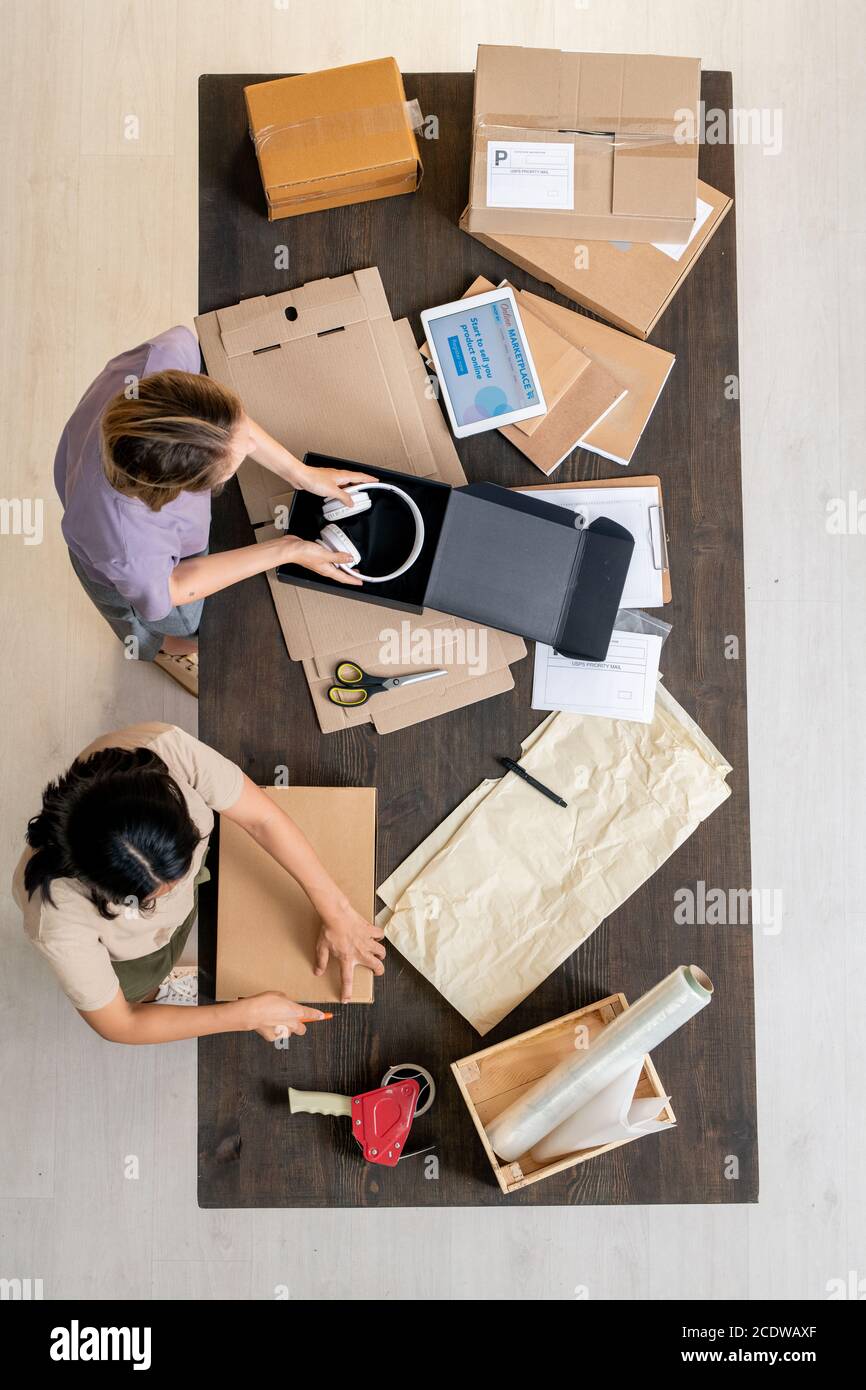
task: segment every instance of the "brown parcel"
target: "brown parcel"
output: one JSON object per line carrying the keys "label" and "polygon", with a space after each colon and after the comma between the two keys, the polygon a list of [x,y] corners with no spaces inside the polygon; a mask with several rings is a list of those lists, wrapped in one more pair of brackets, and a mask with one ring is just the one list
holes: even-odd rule
{"label": "brown parcel", "polygon": [[[271,990],[281,991],[297,1002],[318,1004],[336,1002],[341,999],[339,964],[332,958],[323,977],[313,973],[320,918],[304,891],[242,828],[223,817],[220,832],[216,999],[229,1000]],[[325,866],[357,911],[371,922],[375,904],[376,788],[264,787],[265,794],[299,825]],[[365,967],[355,967],[352,1002],[369,1003],[373,997],[373,973]]]}
{"label": "brown parcel", "polygon": [[[506,1195],[634,1140],[627,1139],[570,1154],[545,1164],[539,1164],[527,1153],[511,1164],[499,1159],[489,1143],[486,1129],[501,1111],[537,1080],[573,1052],[579,1027],[583,1046],[587,1045],[628,1005],[625,996],[619,993],[452,1063],[452,1070],[501,1189]],[[659,1097],[659,1116],[674,1126],[675,1117],[651,1059],[646,1056],[636,1091],[638,1098]]]}
{"label": "brown parcel", "polygon": [[[393,323],[378,271],[373,268],[342,277],[313,282],[294,291],[252,300],[201,317],[196,321],[208,372],[240,393],[251,415],[298,456],[309,450],[395,468],[458,485],[466,481],[442,412],[428,388],[428,378],[407,320]],[[402,611],[381,609],[279,583],[269,574],[271,590],[290,656],[306,662],[318,654],[347,659],[355,647],[374,641],[385,626],[399,629],[409,617],[413,630],[421,620]],[[488,674],[470,676],[458,668],[418,693],[419,697],[403,704],[404,691],[350,712],[324,706],[305,663],[317,714],[324,729],[370,722],[383,733],[514,688],[508,665],[526,654],[522,639],[500,637],[499,646],[488,631]],[[261,541],[274,534],[261,523],[273,523],[276,509],[288,505],[285,481],[247,459],[238,474],[247,511]],[[258,351],[276,343],[280,350]],[[457,623],[457,632],[474,627]]]}
{"label": "brown parcel", "polygon": [[407,103],[400,71],[394,58],[385,58],[256,84],[244,88],[250,134],[256,150],[270,220],[412,192],[418,187],[422,172],[414,126],[417,107]]}
{"label": "brown parcel", "polygon": [[[563,238],[470,232],[483,244],[580,305],[627,332],[646,340],[732,206],[732,199],[699,180],[696,197],[710,206],[711,212],[678,260],[653,246],[633,239],[631,245],[592,239],[577,249],[573,240]],[[463,213],[459,226],[469,232],[467,212]],[[684,244],[687,236],[672,239]]]}
{"label": "brown parcel", "polygon": [[[637,241],[685,241],[694,223],[698,149],[696,140],[700,77],[699,58],[565,52],[561,50],[480,45],[477,56],[473,116],[474,133],[466,227],[473,233],[538,237],[621,239]],[[574,148],[574,209],[491,207],[487,205],[488,151],[497,141],[563,144]]]}

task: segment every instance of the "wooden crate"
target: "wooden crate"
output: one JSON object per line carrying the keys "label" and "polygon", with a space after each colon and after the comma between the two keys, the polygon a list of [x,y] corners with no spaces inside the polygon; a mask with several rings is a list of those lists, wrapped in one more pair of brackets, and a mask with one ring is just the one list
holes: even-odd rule
{"label": "wooden crate", "polygon": [[[586,1029],[586,1039],[590,1042],[619,1014],[628,1007],[625,995],[619,993],[452,1063],[452,1069],[502,1192],[508,1194],[634,1140],[627,1139],[566,1155],[544,1165],[536,1163],[528,1152],[512,1163],[503,1163],[494,1152],[487,1137],[486,1126],[534,1082],[574,1052],[576,1028]],[[639,1099],[657,1095],[660,1099],[660,1111],[673,1127],[677,1120],[669,1103],[664,1102],[665,1092],[651,1059],[647,1055],[635,1094]]]}

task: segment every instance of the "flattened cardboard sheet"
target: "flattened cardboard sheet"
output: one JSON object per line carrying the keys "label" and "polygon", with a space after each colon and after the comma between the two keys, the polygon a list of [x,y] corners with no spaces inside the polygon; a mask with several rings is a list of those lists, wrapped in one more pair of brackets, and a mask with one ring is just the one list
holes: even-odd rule
{"label": "flattened cardboard sheet", "polygon": [[[550,322],[525,293],[511,286],[515,293],[527,338],[540,378],[548,408],[545,415],[499,429],[500,433],[548,477],[578,447],[583,445],[585,436],[604,421],[626,398],[626,389],[615,373],[596,361],[562,333],[559,326]],[[483,277],[477,277],[461,297],[466,298],[492,290],[494,285]],[[426,357],[428,350],[426,341],[419,352]]]}
{"label": "flattened cardboard sheet", "polygon": [[[230,1000],[272,990],[282,991],[298,1003],[324,1004],[341,1001],[339,965],[332,959],[323,977],[313,975],[320,918],[300,885],[238,825],[223,817],[220,827],[216,1000]],[[267,796],[296,822],[337,884],[358,912],[371,921],[375,906],[376,788],[264,787]],[[366,967],[355,967],[352,1003],[372,1003],[374,976]]]}
{"label": "flattened cardboard sheet", "polygon": [[685,235],[678,237],[684,248],[676,256],[654,244],[634,238],[613,241],[590,239],[581,241],[582,255],[576,256],[574,239],[562,237],[483,232],[470,228],[466,211],[458,224],[488,248],[555,289],[568,298],[626,332],[646,340],[733,205],[730,197],[698,180],[696,206],[708,205],[710,210],[689,241]]}

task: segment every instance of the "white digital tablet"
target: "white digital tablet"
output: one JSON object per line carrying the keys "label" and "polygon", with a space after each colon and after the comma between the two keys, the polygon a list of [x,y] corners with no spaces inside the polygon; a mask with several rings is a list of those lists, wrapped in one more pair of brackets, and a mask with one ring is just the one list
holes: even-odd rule
{"label": "white digital tablet", "polygon": [[460,438],[545,414],[545,401],[512,288],[502,287],[422,312],[421,320],[454,435]]}

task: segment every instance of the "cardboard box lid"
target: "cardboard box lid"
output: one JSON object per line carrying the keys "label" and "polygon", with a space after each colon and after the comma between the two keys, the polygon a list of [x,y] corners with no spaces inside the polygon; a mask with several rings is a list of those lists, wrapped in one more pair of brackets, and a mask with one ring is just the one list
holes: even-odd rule
{"label": "cardboard box lid", "polygon": [[[566,296],[626,331],[646,339],[732,206],[732,199],[699,179],[696,186],[697,206],[706,205],[710,209],[703,221],[696,220],[693,233],[679,255],[646,241],[585,240],[585,255],[576,258],[574,239],[493,232],[470,232],[482,243]],[[459,221],[463,230],[469,231],[466,212]]]}
{"label": "cardboard box lid", "polygon": [[[220,828],[216,999],[233,999],[278,989],[297,1002],[318,1004],[340,1002],[340,969],[333,959],[322,977],[313,975],[320,917],[298,883],[237,824],[223,817]],[[375,904],[376,788],[264,787],[265,794],[299,825],[328,871],[359,913],[372,922]],[[355,967],[352,1002],[369,1003],[373,997],[373,974],[365,967]]]}
{"label": "cardboard box lid", "polygon": [[[697,116],[700,82],[700,59],[641,54],[572,53],[559,50],[490,45],[479,45],[475,78],[472,207],[486,207],[486,171],[480,169],[488,138],[532,139],[532,132],[544,131],[546,140],[575,146],[575,211],[597,215],[610,214],[640,218],[692,218],[698,149],[694,138],[683,139],[684,111]],[[694,136],[697,120],[688,133]]]}
{"label": "cardboard box lid", "polygon": [[269,202],[286,204],[293,196],[309,198],[351,187],[366,186],[420,172],[420,162],[414,128],[419,122],[417,103],[407,103],[400,71],[393,57],[386,58],[250,85],[244,91],[251,134]]}
{"label": "cardboard box lid", "polygon": [[604,660],[634,546],[634,537],[614,522],[600,519],[584,530],[577,527],[572,513],[487,482],[453,490],[448,506],[427,591],[427,601],[437,608],[556,646],[566,655],[593,660]]}

